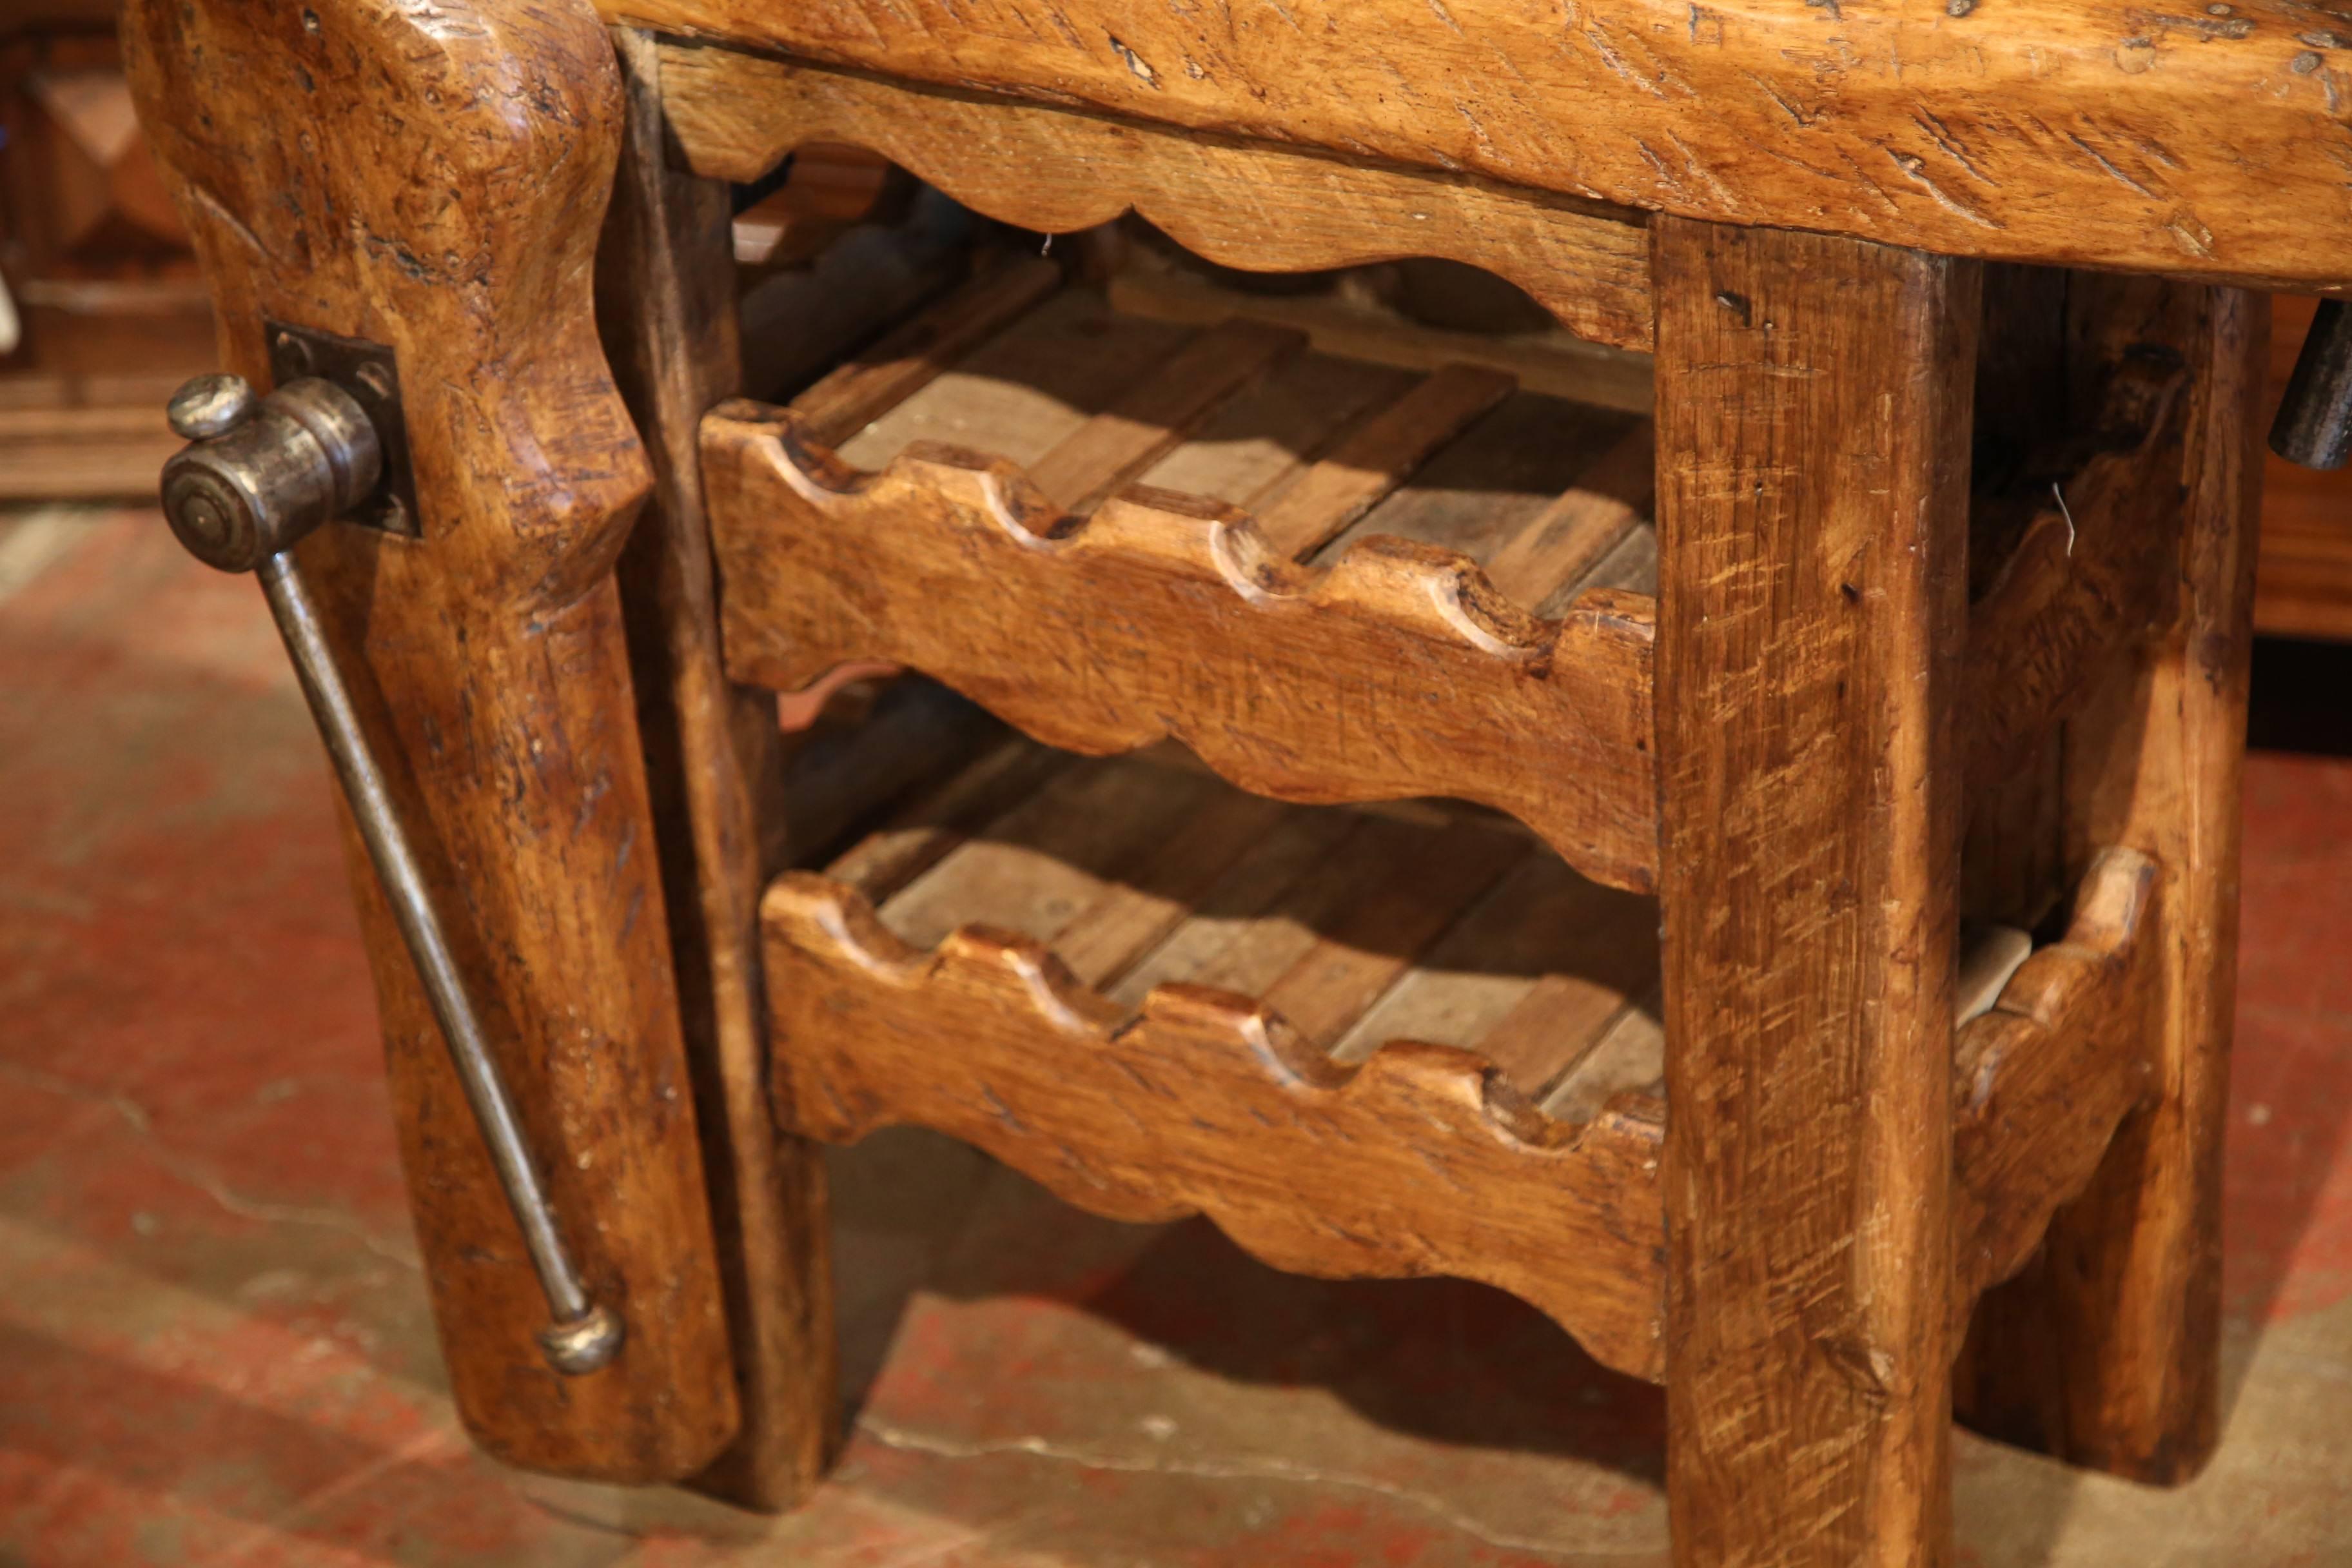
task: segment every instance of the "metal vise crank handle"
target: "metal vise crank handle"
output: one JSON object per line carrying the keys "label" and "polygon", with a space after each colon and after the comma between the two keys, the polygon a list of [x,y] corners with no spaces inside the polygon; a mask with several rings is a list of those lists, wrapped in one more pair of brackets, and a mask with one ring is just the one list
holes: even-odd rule
{"label": "metal vise crank handle", "polygon": [[377,488],[383,465],[378,434],[359,403],[338,384],[313,376],[292,381],[258,401],[242,378],[213,374],[186,383],[169,405],[173,428],[191,444],[167,462],[163,472],[163,506],[173,531],[192,553],[219,570],[257,573],[381,882],[423,983],[545,1293],[552,1321],[538,1336],[548,1361],[564,1374],[588,1373],[608,1363],[620,1350],[625,1328],[616,1314],[592,1300],[557,1228],[540,1172],[432,904],[427,887],[325,638],[290,547],[315,528],[352,510]]}

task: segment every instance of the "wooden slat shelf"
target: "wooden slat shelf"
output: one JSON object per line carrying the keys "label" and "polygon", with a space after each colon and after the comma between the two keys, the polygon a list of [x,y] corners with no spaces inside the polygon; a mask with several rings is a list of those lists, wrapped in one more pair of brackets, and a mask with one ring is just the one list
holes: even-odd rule
{"label": "wooden slat shelf", "polygon": [[[895,1121],[929,1125],[975,1143],[1087,1209],[1135,1221],[1204,1212],[1276,1266],[1328,1276],[1461,1274],[1508,1289],[1549,1312],[1607,1364],[1659,1376],[1663,1221],[1656,1171],[1665,1117],[1655,902],[1584,879],[1512,823],[1412,805],[1313,808],[1265,801],[1160,754],[1081,760],[1014,740],[825,868],[780,878],[762,904],[777,1115],[782,1126],[839,1142]],[[2137,854],[2107,851],[2086,878],[2068,938],[2026,958],[2017,933],[1999,933],[1971,955],[1955,1055],[1959,1277],[1967,1298],[2021,1267],[2055,1206],[2086,1183],[2117,1121],[2146,1092],[2154,868]]]}
{"label": "wooden slat shelf", "polygon": [[[1647,887],[1655,858],[1648,692],[1653,466],[1646,419],[1517,387],[1507,374],[1458,364],[1423,373],[1313,353],[1298,332],[1244,320],[1202,329],[1118,314],[1093,290],[1066,289],[1038,304],[1021,277],[997,277],[950,309],[961,331],[929,323],[910,353],[882,349],[782,410],[728,404],[704,422],[704,468],[722,578],[725,654],[736,679],[792,691],[855,657],[893,659],[940,679],[1042,741],[1097,755],[1177,737],[1226,777],[1275,798],[1320,802],[1450,795],[1515,814],[1589,876],[1633,890]],[[974,344],[971,322],[994,313],[1000,330]]]}
{"label": "wooden slat shelf", "polygon": [[[1637,415],[1518,385],[1495,367],[1347,358],[1313,350],[1304,333],[1244,311],[1212,325],[1129,314],[1037,261],[1001,268],[782,409],[732,402],[703,422],[703,466],[721,576],[724,656],[736,679],[797,691],[844,662],[877,658],[922,669],[1045,742],[1096,756],[1178,739],[1225,778],[1271,798],[1314,803],[1452,796],[1516,816],[1586,877],[1633,892],[1651,889],[1657,859],[1651,673],[1656,552],[1651,425]],[[2056,432],[2023,468],[2025,490],[1979,498],[1983,537],[2000,542],[1971,614],[1966,714],[1971,786],[1992,792],[2078,702],[2091,676],[2158,614],[2169,588],[2148,542],[2179,528],[2185,379],[2175,321],[2158,317],[2117,347],[2086,430]]]}

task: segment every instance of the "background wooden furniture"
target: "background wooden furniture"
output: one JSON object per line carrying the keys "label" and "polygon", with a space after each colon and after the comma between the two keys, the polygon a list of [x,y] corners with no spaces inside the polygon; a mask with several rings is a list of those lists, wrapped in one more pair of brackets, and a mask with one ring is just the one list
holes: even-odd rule
{"label": "background wooden furniture", "polygon": [[110,31],[111,5],[32,8],[0,24],[0,287],[7,296],[8,330],[0,331],[0,501],[152,496],[162,462],[178,445],[161,415],[162,402],[184,378],[212,367],[216,353],[212,307],[182,224],[139,127]]}
{"label": "background wooden furniture", "polygon": [[[821,1169],[803,1142],[899,1118],[946,1125],[1111,1214],[1204,1211],[1278,1262],[1327,1272],[1470,1272],[1529,1295],[1612,1363],[1666,1378],[1676,1554],[1683,1563],[1937,1561],[1946,1549],[1954,1363],[1969,1409],[2070,1457],[2155,1479],[2193,1468],[2214,1437],[2213,1184],[2233,952],[2234,840],[2265,306],[2234,285],[2338,286],[2318,96],[2334,79],[2283,6],[2144,37],[2066,0],[2010,15],[1596,13],[1570,39],[1507,4],[1305,8],[1217,31],[1191,14],[1028,5],[881,14],[685,0],[612,15],[775,53],[604,33],[571,6],[440,28],[378,0],[284,16],[141,4],[127,26],[133,77],[219,292],[236,368],[257,375],[268,320],[385,342],[398,354],[425,519],[422,545],[331,529],[301,547],[382,706],[370,716],[475,923],[472,953],[600,1282],[644,1327],[615,1366],[567,1390],[516,1364],[532,1303],[381,918],[374,937],[424,1237],[467,1420],[516,1462],[787,1502],[820,1470],[833,1418]],[[1649,430],[1621,411],[1561,485],[1523,475],[1389,542],[1359,538],[1511,406],[1495,367],[1436,365],[1289,452],[1283,474],[1204,473],[1192,437],[1304,361],[1301,336],[1246,321],[1170,335],[1065,428],[853,458],[850,449],[1058,306],[1003,270],[778,411],[731,404],[726,194],[799,144],[866,142],[992,216],[1053,234],[1139,212],[1213,261],[1293,270],[1431,250],[1505,271],[1580,336],[1655,367]],[[1163,796],[1202,862],[1119,861],[1125,812],[1087,813],[1111,859],[1047,846],[1076,876],[1045,900],[954,843],[968,821],[1013,846],[1073,788],[1155,798],[1158,776],[1098,767],[899,824],[822,875],[775,873],[773,726],[750,685],[796,685],[852,655],[926,666],[1050,742],[1108,752],[1175,736],[1236,785],[1307,805],[1441,792],[1507,811],[1526,827],[1372,817],[1350,876],[1421,863],[1408,889],[1297,887],[1331,919],[1296,966],[1201,990],[1192,963],[1217,845],[1237,875],[1292,818],[1195,779]],[[1356,1061],[1466,910],[1528,866],[1555,878],[1584,950],[1527,952],[1528,1000],[1581,979],[1600,1024],[1510,1054],[1508,1015]],[[1600,1071],[1639,978],[1589,974],[1656,891],[1663,1055]],[[1962,1016],[1963,916],[2042,927],[2042,943]],[[305,137],[246,144],[206,81],[232,80],[247,126],[278,102],[316,102]],[[591,227],[614,156],[622,168],[596,269],[605,353],[589,336]],[[2043,135],[2089,93],[2113,109],[2095,139]],[[387,119],[419,130],[399,167],[365,155]],[[1654,595],[1633,563],[1654,489]],[[2011,1374],[2062,1363],[2046,1400]]]}

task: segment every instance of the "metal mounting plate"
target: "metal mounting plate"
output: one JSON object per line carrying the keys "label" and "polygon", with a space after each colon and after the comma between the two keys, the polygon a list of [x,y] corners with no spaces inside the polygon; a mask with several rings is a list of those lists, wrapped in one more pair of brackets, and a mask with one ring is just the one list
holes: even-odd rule
{"label": "metal mounting plate", "polygon": [[423,535],[394,351],[381,344],[264,319],[274,386],[305,376],[319,376],[341,387],[356,399],[376,427],[382,452],[383,475],[375,492],[342,521],[415,539]]}

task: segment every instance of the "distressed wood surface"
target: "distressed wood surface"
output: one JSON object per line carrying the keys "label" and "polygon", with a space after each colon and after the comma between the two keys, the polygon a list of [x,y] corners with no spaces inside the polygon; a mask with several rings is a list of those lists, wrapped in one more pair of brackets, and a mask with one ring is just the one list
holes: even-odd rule
{"label": "distressed wood surface", "polygon": [[2091,327],[2113,334],[2185,307],[2198,325],[2191,345],[2188,432],[2180,469],[2188,512],[2175,557],[2179,591],[2170,614],[2065,730],[2067,858],[2078,863],[2109,842],[2142,851],[2164,868],[2159,900],[2166,930],[2154,1036],[2155,1096],[2125,1124],[2091,1188],[2054,1219],[2043,1255],[2020,1281],[1990,1295],[1972,1337],[1970,1418],[1997,1435],[2042,1447],[2071,1461],[2152,1482],[2183,1481],[2201,1468],[2218,1440],[2221,1384],[2221,1170],[2236,971],[2239,817],[2260,479],[2261,395],[2269,301],[2240,292],[2137,286]]}
{"label": "distressed wood surface", "polygon": [[794,690],[848,658],[880,657],[923,669],[1047,742],[1092,754],[1125,751],[1172,735],[1235,783],[1282,798],[1326,802],[1444,794],[1510,811],[1551,842],[1580,870],[1617,887],[1645,888],[1654,866],[1647,715],[1649,625],[1639,595],[1588,594],[1558,622],[1539,621],[1500,598],[1465,556],[1402,540],[1368,539],[1324,568],[1298,568],[1266,548],[1255,527],[1231,509],[1170,492],[1129,490],[1072,530],[1010,466],[950,448],[917,447],[876,475],[856,474],[797,435],[793,415],[734,403],[704,423],[704,463],[728,592],[723,608],[728,668],[740,679]]}
{"label": "distressed wood surface", "polygon": [[1979,303],[1976,267],[1849,241],[1660,219],[1653,227],[1659,305],[1659,738],[1667,1087],[1668,1491],[1677,1563],[1937,1563],[1949,1552],[1951,1085],[1959,834],[1958,662],[1964,640],[1970,381]]}
{"label": "distressed wood surface", "polygon": [[788,5],[780,0],[599,0],[608,16],[964,89],[982,88],[1203,131],[1293,143],[1713,221],[1812,229],[1958,255],[2325,287],[2342,284],[2352,248],[2352,206],[2341,195],[2348,35],[2328,13],[2289,0],[2154,10],[2082,0],[1977,0],[1973,3],[1613,0],[1563,8],[1532,0],[1304,0],[1259,7],[1126,4],[1109,0],[912,0],[893,6]]}
{"label": "distressed wood surface", "polygon": [[[1654,904],[1587,881],[1496,820],[1282,806],[1150,756],[1082,762],[1015,740],[916,804],[825,869],[780,879],[764,905],[777,1024],[779,1117],[831,1140],[904,1121],[943,1129],[989,1148],[1078,1203],[1123,1218],[1225,1213],[1283,1266],[1330,1273],[1463,1272],[1520,1290],[1629,1372],[1660,1377],[1664,1212],[1652,1167],[1664,1103]],[[1971,956],[1987,976],[1955,1045],[1960,1307],[2031,1250],[2051,1212],[2086,1182],[2117,1120],[2148,1088],[2156,868],[2136,853],[2114,850],[2096,863],[2065,940],[2024,960],[1996,942]],[[1514,1231],[1538,1220],[1521,1183],[1550,1183],[1564,1170],[1571,1188],[1546,1198],[1585,1227],[1608,1215],[1604,1257],[1634,1274],[1594,1295]],[[1285,1173],[1331,1166],[1348,1205],[1289,1192]],[[1425,1180],[1433,1160],[1500,1209]],[[1320,1225],[1343,1226],[1347,1240],[1301,1241]],[[1402,1112],[1434,1100],[1434,1123]],[[1315,1130],[1311,1160],[1287,1144]]]}
{"label": "distressed wood surface", "polygon": [[599,320],[618,386],[646,442],[654,479],[652,497],[618,565],[686,1037],[718,1237],[741,1423],[733,1441],[696,1483],[741,1505],[774,1510],[798,1503],[818,1481],[832,1451],[835,1423],[830,1235],[821,1151],[778,1131],[769,1110],[756,902],[773,864],[777,836],[762,828],[782,804],[782,742],[770,694],[730,685],[721,668],[712,569],[695,435],[702,411],[737,390],[740,374],[728,188],[673,171],[667,155],[658,56],[645,37],[622,30],[614,37],[628,100],[620,167],[597,267]]}
{"label": "distressed wood surface", "polygon": [[1612,1114],[1580,1131],[1549,1122],[1502,1089],[1475,1055],[1444,1047],[1393,1046],[1356,1068],[1336,1066],[1275,1016],[1230,994],[1182,985],[1153,989],[1136,1020],[1082,987],[1037,944],[982,930],[961,929],[927,956],[896,942],[853,894],[802,873],[774,885],[763,904],[776,1030],[792,1047],[777,1066],[801,1126],[819,1136],[849,1141],[887,1121],[913,1121],[971,1141],[1082,1207],[1124,1220],[1159,1221],[1202,1211],[1253,1253],[1286,1270],[1326,1276],[1463,1275],[1507,1288],[1558,1318],[1598,1360],[1637,1374],[1655,1375],[1658,1355],[1654,1219],[1655,1126]]}
{"label": "distressed wood surface", "polygon": [[[1506,824],[1284,806],[1144,758],[1058,760],[1002,791],[1007,763],[993,761],[830,868],[779,879],[763,902],[780,1118],[819,1137],[847,1141],[887,1122],[917,1121],[974,1142],[1085,1207],[1129,1220],[1203,1212],[1278,1267],[1323,1275],[1462,1274],[1504,1285],[1554,1313],[1603,1361],[1652,1378],[1658,1373],[1656,1107],[1593,1105],[1577,1127],[1540,1113],[1644,981],[1639,944],[1655,953],[1648,903],[1583,882]],[[1522,1058],[1507,1079],[1464,1047],[1534,995],[1547,972],[1591,994],[1580,1028],[1556,1011],[1548,1051]],[[938,853],[909,858],[911,836],[939,834]],[[1420,1042],[1378,1050],[1397,1029]]]}
{"label": "distressed wood surface", "polygon": [[[2194,346],[2193,311],[2161,311],[2095,371],[2105,383],[2096,409],[2064,445],[2077,450],[2050,465],[2061,470],[1989,591],[1970,610],[1966,671],[1969,784],[1973,792],[1991,793],[2097,688],[2103,676],[2171,613],[2185,505],[2181,458],[2188,412],[2186,350]],[[2096,290],[2105,280],[2084,279],[2084,287]]]}
{"label": "distressed wood surface", "polygon": [[743,183],[759,178],[798,145],[843,142],[878,152],[981,213],[1020,226],[1058,235],[1093,227],[1134,210],[1198,256],[1248,270],[1296,272],[1412,256],[1446,255],[1517,282],[1579,336],[1619,347],[1647,348],[1650,333],[1647,253],[1640,216],[1455,172],[1384,168],[1356,159],[1080,113],[1048,105],[919,88],[735,51],[671,46],[663,50],[681,148],[698,172]]}
{"label": "distressed wood surface", "polygon": [[591,1294],[623,1315],[628,1338],[614,1363],[585,1378],[559,1376],[532,1341],[547,1310],[443,1043],[363,854],[351,856],[378,994],[411,1203],[457,1405],[468,1430],[498,1458],[528,1468],[622,1481],[667,1480],[700,1468],[730,1440],[738,1413],[614,564],[646,490],[649,470],[594,336],[590,271],[622,131],[623,98],[608,38],[586,6],[548,3],[429,16],[391,0],[315,0],[301,9],[142,0],[124,14],[125,52],[144,125],[191,230],[220,310],[224,368],[268,385],[264,317],[384,343],[395,352],[419,501],[422,542],[330,524],[298,547],[330,637],[414,843]]}
{"label": "distressed wood surface", "polygon": [[2081,887],[2064,939],[2033,952],[2002,987],[1993,1005],[1959,1030],[1955,1058],[1953,1330],[1961,1332],[1980,1292],[2022,1269],[2059,1207],[2088,1186],[2121,1121],[2154,1093],[2163,925],[2157,909],[2163,870],[2137,851],[2113,847],[2098,854]]}

